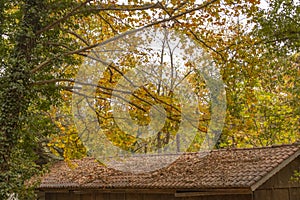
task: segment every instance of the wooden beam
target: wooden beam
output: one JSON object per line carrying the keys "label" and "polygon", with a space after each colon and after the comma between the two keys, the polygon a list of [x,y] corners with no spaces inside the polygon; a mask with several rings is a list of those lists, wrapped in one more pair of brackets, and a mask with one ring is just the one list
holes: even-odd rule
{"label": "wooden beam", "polygon": [[106,189],[101,188],[97,189],[77,189],[70,192],[72,192],[78,194],[95,193],[135,193],[152,194],[173,194],[177,191],[174,189]]}
{"label": "wooden beam", "polygon": [[178,191],[175,193],[175,197],[187,197],[204,196],[223,195],[241,194],[252,194],[252,192],[250,188],[242,188],[240,189],[210,189],[198,191]]}

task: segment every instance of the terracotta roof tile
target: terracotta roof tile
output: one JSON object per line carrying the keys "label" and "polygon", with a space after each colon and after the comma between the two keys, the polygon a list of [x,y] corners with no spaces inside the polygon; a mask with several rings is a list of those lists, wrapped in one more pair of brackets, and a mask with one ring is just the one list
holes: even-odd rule
{"label": "terracotta roof tile", "polygon": [[280,145],[282,146],[242,149],[236,149],[214,150],[203,156],[203,152],[199,153],[186,153],[170,165],[162,169],[147,173],[135,174],[123,172],[100,165],[94,158],[86,158],[72,161],[76,166],[73,170],[64,162],[59,162],[53,165],[49,173],[43,176],[39,189],[61,189],[66,188],[70,189],[75,188],[133,188],[138,189],[171,188],[217,188],[240,187],[249,187],[255,183],[292,155],[300,151],[299,145]]}

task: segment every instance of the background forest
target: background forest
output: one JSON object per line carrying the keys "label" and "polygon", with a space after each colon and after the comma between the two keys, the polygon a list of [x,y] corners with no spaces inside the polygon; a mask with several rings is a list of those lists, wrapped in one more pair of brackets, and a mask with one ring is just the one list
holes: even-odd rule
{"label": "background forest", "polygon": [[[86,156],[90,153],[83,145],[72,114],[72,95],[77,92],[73,87],[77,73],[86,58],[90,56],[98,46],[114,39],[121,34],[143,27],[165,26],[187,36],[209,53],[220,73],[226,92],[226,116],[223,129],[215,148],[250,147],[294,143],[300,140],[300,51],[300,5],[298,1],[288,0],[258,1],[260,0],[226,0],[190,1],[170,0],[158,1],[136,0],[119,1],[109,0],[9,0],[0,0],[0,150],[0,199],[6,199],[9,194],[16,193],[20,199],[31,199],[29,189],[24,186],[25,181],[44,170],[51,161],[64,159],[69,160]],[[114,144],[129,151],[138,150],[136,137],[125,135],[115,127],[111,126],[110,115],[106,106],[119,79],[136,61],[129,56],[123,62],[123,68],[110,67],[98,84],[96,113],[101,126],[108,128],[106,134]],[[140,124],[148,123],[149,119],[145,113],[149,112],[149,106],[159,102],[164,102],[167,113],[173,113],[163,131],[157,136],[153,145],[159,148],[176,136],[176,119],[176,104],[172,104],[170,98],[172,94],[158,95],[157,91],[162,92],[158,87],[148,85],[145,90],[141,89],[136,92],[140,98],[132,98],[131,117]],[[189,77],[190,82],[195,88],[195,92],[200,98],[205,90],[203,82],[196,72]],[[206,134],[208,122],[203,120],[198,127],[200,134],[194,140],[188,150],[197,151],[201,145],[201,133]],[[210,107],[202,106],[203,119],[209,119]],[[144,104],[152,98],[152,103]]]}

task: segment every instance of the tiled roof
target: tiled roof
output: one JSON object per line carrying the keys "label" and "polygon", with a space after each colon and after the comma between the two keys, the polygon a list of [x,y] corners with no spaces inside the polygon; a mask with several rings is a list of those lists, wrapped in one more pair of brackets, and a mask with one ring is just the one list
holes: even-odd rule
{"label": "tiled roof", "polygon": [[82,189],[86,188],[93,189],[99,189],[103,188],[108,189],[164,189],[219,188],[249,188],[275,169],[285,163],[289,158],[300,155],[300,145],[286,145],[258,148],[213,150],[203,157],[198,155],[198,153],[188,153],[183,155],[169,166],[149,173],[135,174],[118,171],[101,165],[92,158],[87,158],[72,161],[78,166],[72,169],[64,162],[58,162],[52,166],[50,172],[43,177],[39,189]]}

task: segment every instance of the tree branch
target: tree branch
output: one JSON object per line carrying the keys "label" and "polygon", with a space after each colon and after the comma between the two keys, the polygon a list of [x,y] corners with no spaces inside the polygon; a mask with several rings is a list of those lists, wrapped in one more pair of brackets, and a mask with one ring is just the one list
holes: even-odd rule
{"label": "tree branch", "polygon": [[68,14],[61,18],[55,21],[51,24],[50,24],[47,26],[38,31],[37,32],[36,34],[38,35],[46,31],[51,29],[61,23],[66,20],[73,15],[76,14],[77,9],[78,10],[89,2],[91,1],[89,0],[86,1],[77,6],[68,13]]}
{"label": "tree branch", "polygon": [[123,37],[137,32],[143,29],[169,21],[173,20],[180,17],[195,11],[198,10],[202,9],[218,1],[219,0],[212,0],[207,2],[206,2],[197,7],[178,14],[168,18],[161,20],[156,21],[149,24],[143,27],[131,30],[120,34],[112,38],[106,40],[102,42],[90,45],[77,50],[72,51],[64,53],[64,54],[54,56],[54,57],[47,60],[43,62],[30,71],[32,73],[34,73],[40,70],[44,67],[51,63],[53,60],[59,57],[64,56],[75,54],[78,54],[87,50],[94,48],[98,46],[104,45],[110,42],[114,41]]}
{"label": "tree branch", "polygon": [[89,8],[81,10],[83,11],[79,11],[75,14],[81,13],[88,12],[93,12],[110,11],[136,11],[147,10],[157,8],[161,8],[161,6],[159,2],[158,2],[154,4],[147,4],[139,6],[123,5],[118,5],[108,6],[102,5],[96,6],[93,8]]}

